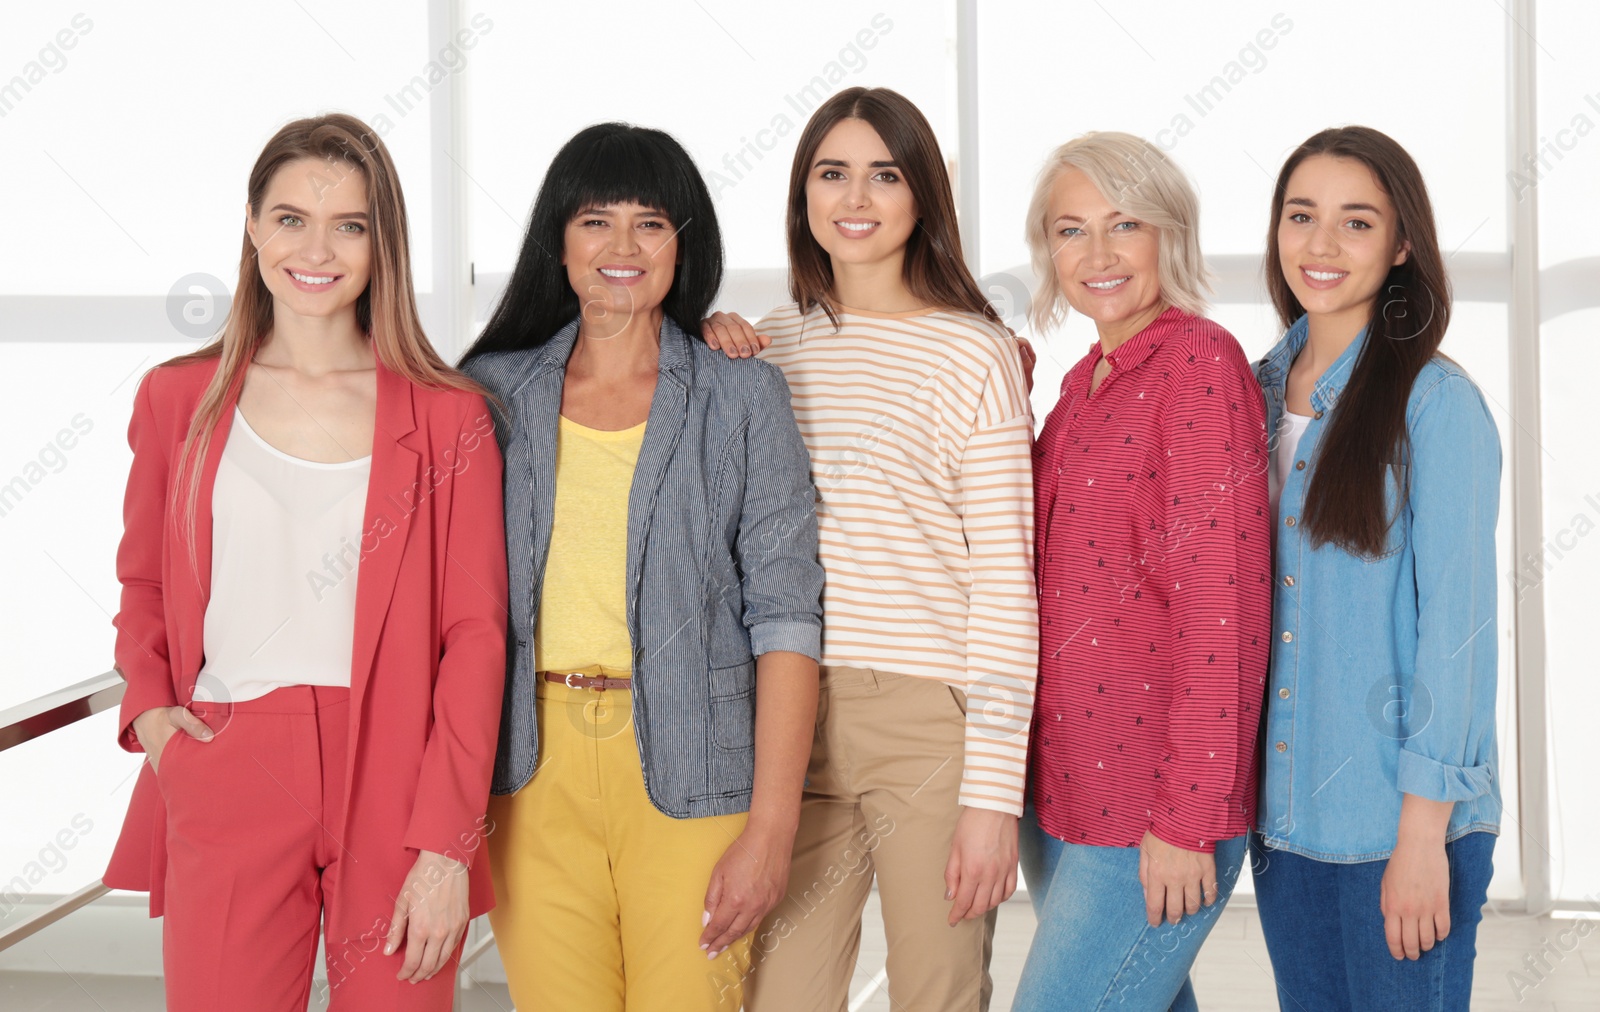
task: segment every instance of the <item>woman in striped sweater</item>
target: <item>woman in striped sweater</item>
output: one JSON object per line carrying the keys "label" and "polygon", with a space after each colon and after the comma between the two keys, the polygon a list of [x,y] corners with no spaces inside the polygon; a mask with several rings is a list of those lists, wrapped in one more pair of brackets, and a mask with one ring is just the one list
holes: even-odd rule
{"label": "woman in striped sweater", "polygon": [[933,131],[915,105],[891,90],[852,88],[820,106],[799,139],[786,214],[793,303],[774,310],[753,330],[739,317],[718,313],[705,327],[706,338],[734,355],[757,350],[784,370],[819,492],[820,553],[825,572],[822,694],[787,896],[759,932],[746,1001],[755,1012],[844,1008],[859,944],[861,911],[876,875],[888,939],[888,993],[896,1007],[929,1010],[986,1008],[991,988],[987,968],[996,907],[1014,891],[1038,633],[1032,558],[1031,417],[1019,345],[998,321],[962,261],[950,184]]}

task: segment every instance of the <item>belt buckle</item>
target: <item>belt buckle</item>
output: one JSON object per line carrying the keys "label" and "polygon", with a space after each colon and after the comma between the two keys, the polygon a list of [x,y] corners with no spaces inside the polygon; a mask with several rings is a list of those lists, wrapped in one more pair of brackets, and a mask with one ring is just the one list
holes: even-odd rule
{"label": "belt buckle", "polygon": [[566,686],[570,689],[575,689],[583,687],[574,684],[573,679],[585,677],[576,672],[570,672],[565,675],[563,680]]}

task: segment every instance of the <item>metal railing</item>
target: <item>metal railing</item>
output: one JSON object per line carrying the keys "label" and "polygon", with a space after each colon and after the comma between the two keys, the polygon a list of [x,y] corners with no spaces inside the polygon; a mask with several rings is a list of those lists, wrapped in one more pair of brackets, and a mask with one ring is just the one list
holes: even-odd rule
{"label": "metal railing", "polygon": [[[117,671],[112,670],[74,685],[57,690],[0,712],[0,751],[4,751],[58,730],[120,704],[126,685]],[[107,894],[111,890],[97,881],[59,899],[15,925],[0,932],[0,953]]]}
{"label": "metal railing", "polygon": [[[118,671],[113,670],[0,711],[0,752],[39,738],[119,705],[127,685]],[[0,931],[0,953],[108,894],[111,890],[99,880],[59,899],[15,925]],[[464,972],[495,945],[495,938],[485,923],[482,936],[463,950],[456,976],[455,1009],[463,1008]]]}
{"label": "metal railing", "polygon": [[0,751],[4,751],[62,728],[120,704],[126,686],[119,673],[113,669],[90,679],[49,693],[0,712]]}

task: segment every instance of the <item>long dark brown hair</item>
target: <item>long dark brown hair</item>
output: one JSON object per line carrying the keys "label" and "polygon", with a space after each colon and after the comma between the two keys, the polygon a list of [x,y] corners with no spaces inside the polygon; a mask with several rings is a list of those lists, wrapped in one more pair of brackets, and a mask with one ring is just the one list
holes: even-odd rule
{"label": "long dark brown hair", "polygon": [[800,136],[791,172],[786,225],[790,268],[789,291],[802,313],[819,304],[837,329],[838,321],[832,295],[834,280],[831,259],[812,234],[807,213],[806,182],[824,136],[843,119],[859,119],[870,125],[882,139],[910,189],[920,216],[906,246],[902,279],[913,296],[930,305],[975,313],[999,323],[999,317],[969,272],[962,253],[952,188],[933,129],[915,104],[891,89],[852,87],[833,96],[816,110]]}
{"label": "long dark brown hair", "polygon": [[1393,469],[1403,503],[1408,494],[1410,445],[1406,425],[1406,411],[1414,380],[1439,349],[1450,319],[1451,295],[1430,200],[1420,170],[1408,153],[1389,136],[1364,126],[1327,129],[1312,136],[1290,155],[1277,177],[1267,238],[1266,283],[1281,324],[1287,328],[1305,314],[1280,267],[1278,234],[1289,178],[1304,159],[1321,154],[1358,161],[1369,168],[1395,208],[1397,244],[1410,243],[1405,261],[1391,268],[1374,302],[1366,337],[1322,439],[1301,519],[1316,546],[1331,543],[1369,558],[1384,553],[1389,527],[1398,519],[1385,508],[1384,469]]}

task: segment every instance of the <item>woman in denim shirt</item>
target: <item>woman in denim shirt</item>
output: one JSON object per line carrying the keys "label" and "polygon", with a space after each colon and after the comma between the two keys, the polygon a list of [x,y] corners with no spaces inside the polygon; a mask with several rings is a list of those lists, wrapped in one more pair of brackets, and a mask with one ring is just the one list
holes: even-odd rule
{"label": "woman in denim shirt", "polygon": [[1450,295],[1427,191],[1415,163],[1393,139],[1367,127],[1321,131],[1290,155],[1276,182],[1268,241],[1269,289],[1288,334],[1258,365],[1272,440],[1270,486],[1275,514],[1274,624],[1257,834],[1253,839],[1256,891],[1282,1008],[1330,1010],[1452,1010],[1468,1008],[1476,927],[1486,895],[1500,814],[1495,726],[1496,646],[1495,522],[1500,495],[1500,442],[1483,397],[1461,368],[1438,352],[1450,316]]}
{"label": "woman in denim shirt", "polygon": [[712,201],[695,166],[678,142],[658,131],[612,123],[582,130],[559,152],[544,179],[509,287],[464,367],[501,401],[510,581],[507,686],[492,789],[489,847],[498,906],[491,917],[517,1007],[621,1012],[624,1008],[739,1009],[751,932],[784,894],[817,705],[822,581],[809,463],[780,370],[760,360],[732,360],[684,332],[704,318],[720,283],[723,253]]}

